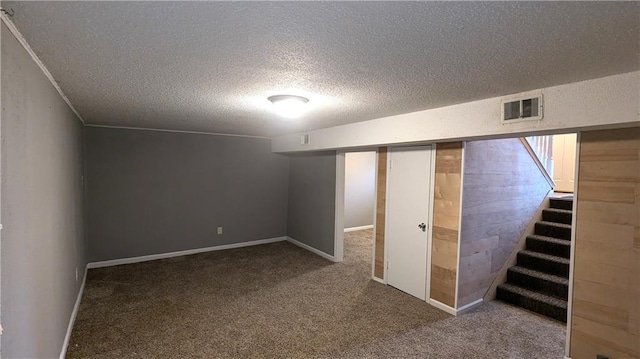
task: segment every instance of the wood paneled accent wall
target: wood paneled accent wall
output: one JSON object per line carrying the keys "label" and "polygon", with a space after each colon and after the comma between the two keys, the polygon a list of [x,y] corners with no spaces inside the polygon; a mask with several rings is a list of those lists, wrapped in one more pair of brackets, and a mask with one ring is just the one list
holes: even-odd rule
{"label": "wood paneled accent wall", "polygon": [[374,276],[380,279],[384,279],[384,256],[385,224],[386,202],[387,165],[387,147],[381,147],[378,149],[377,158],[376,209],[375,228],[374,261]]}
{"label": "wood paneled accent wall", "polygon": [[575,255],[572,308],[571,319],[570,357],[574,359],[595,358],[598,353],[613,358],[640,358],[640,128],[627,129],[590,131],[581,133],[576,218]]}
{"label": "wood paneled accent wall", "polygon": [[469,304],[483,297],[514,250],[518,241],[549,192],[552,188],[519,138],[473,141],[465,143],[464,174],[460,244],[460,254],[458,286],[458,308]]}
{"label": "wood paneled accent wall", "polygon": [[455,306],[458,247],[459,233],[462,174],[462,164],[463,142],[436,144],[435,182],[431,258],[430,298],[452,307]]}

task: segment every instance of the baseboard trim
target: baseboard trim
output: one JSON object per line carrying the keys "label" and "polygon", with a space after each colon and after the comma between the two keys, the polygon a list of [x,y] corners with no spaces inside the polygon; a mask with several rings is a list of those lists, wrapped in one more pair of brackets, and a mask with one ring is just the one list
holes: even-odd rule
{"label": "baseboard trim", "polygon": [[483,299],[479,299],[460,308],[456,309],[438,301],[430,298],[427,302],[428,303],[435,307],[455,316],[460,315],[468,311],[477,305],[483,302]]}
{"label": "baseboard trim", "polygon": [[429,298],[427,302],[429,304],[437,308],[455,316],[456,314],[457,316],[457,311],[453,308],[434,299]]}
{"label": "baseboard trim", "polygon": [[354,227],[344,228],[344,233],[349,232],[358,231],[362,230],[373,229],[373,225],[367,225],[363,226],[358,226]]}
{"label": "baseboard trim", "polygon": [[461,307],[456,310],[456,315],[460,315],[465,313],[472,309],[474,307],[482,303],[483,302],[483,298],[481,298],[477,300]]}
{"label": "baseboard trim", "polygon": [[373,280],[382,284],[385,284],[384,280],[374,276],[372,276],[372,278]]}
{"label": "baseboard trim", "polygon": [[172,252],[150,255],[126,258],[88,263],[87,266],[88,269],[107,267],[125,264],[130,264],[175,257],[213,251],[239,248],[265,244],[283,241],[285,241],[287,237],[275,237],[266,239],[223,245],[187,250]]}
{"label": "baseboard trim", "polygon": [[85,268],[83,280],[80,287],[74,307],[71,314],[67,330],[59,358],[63,359],[65,358],[73,328],[77,315],[85,286],[87,274],[87,268]]}
{"label": "baseboard trim", "polygon": [[287,236],[286,239],[289,242],[293,244],[309,251],[333,262],[336,262],[335,257],[319,250],[292,238]]}

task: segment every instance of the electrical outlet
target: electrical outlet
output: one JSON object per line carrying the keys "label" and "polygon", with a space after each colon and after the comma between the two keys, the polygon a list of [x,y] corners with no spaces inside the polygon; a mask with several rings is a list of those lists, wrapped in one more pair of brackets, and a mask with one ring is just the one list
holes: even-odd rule
{"label": "electrical outlet", "polygon": [[223,234],[223,227],[219,226],[221,227],[217,227],[217,234],[219,235]]}

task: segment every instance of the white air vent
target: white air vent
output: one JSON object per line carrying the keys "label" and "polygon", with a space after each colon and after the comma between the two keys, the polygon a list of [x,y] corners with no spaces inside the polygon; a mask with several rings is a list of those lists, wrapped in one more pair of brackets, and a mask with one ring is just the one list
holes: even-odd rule
{"label": "white air vent", "polygon": [[303,145],[308,145],[310,142],[310,138],[309,134],[302,134],[300,138],[300,144]]}
{"label": "white air vent", "polygon": [[543,113],[542,92],[537,92],[533,93],[529,92],[529,93],[515,95],[504,98],[501,102],[501,120],[502,124],[512,123],[525,121],[540,120],[543,118]]}

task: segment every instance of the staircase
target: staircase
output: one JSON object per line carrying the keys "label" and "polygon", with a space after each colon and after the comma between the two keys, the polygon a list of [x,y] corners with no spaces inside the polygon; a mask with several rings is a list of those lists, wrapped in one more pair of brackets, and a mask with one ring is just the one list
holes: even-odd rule
{"label": "staircase", "polygon": [[526,249],[517,253],[517,265],[508,269],[507,282],[498,286],[496,295],[498,299],[506,302],[566,323],[567,319],[567,312],[569,265],[571,242],[571,227],[573,198],[550,198],[550,208],[543,210],[543,219],[535,224],[535,234],[526,237]]}

